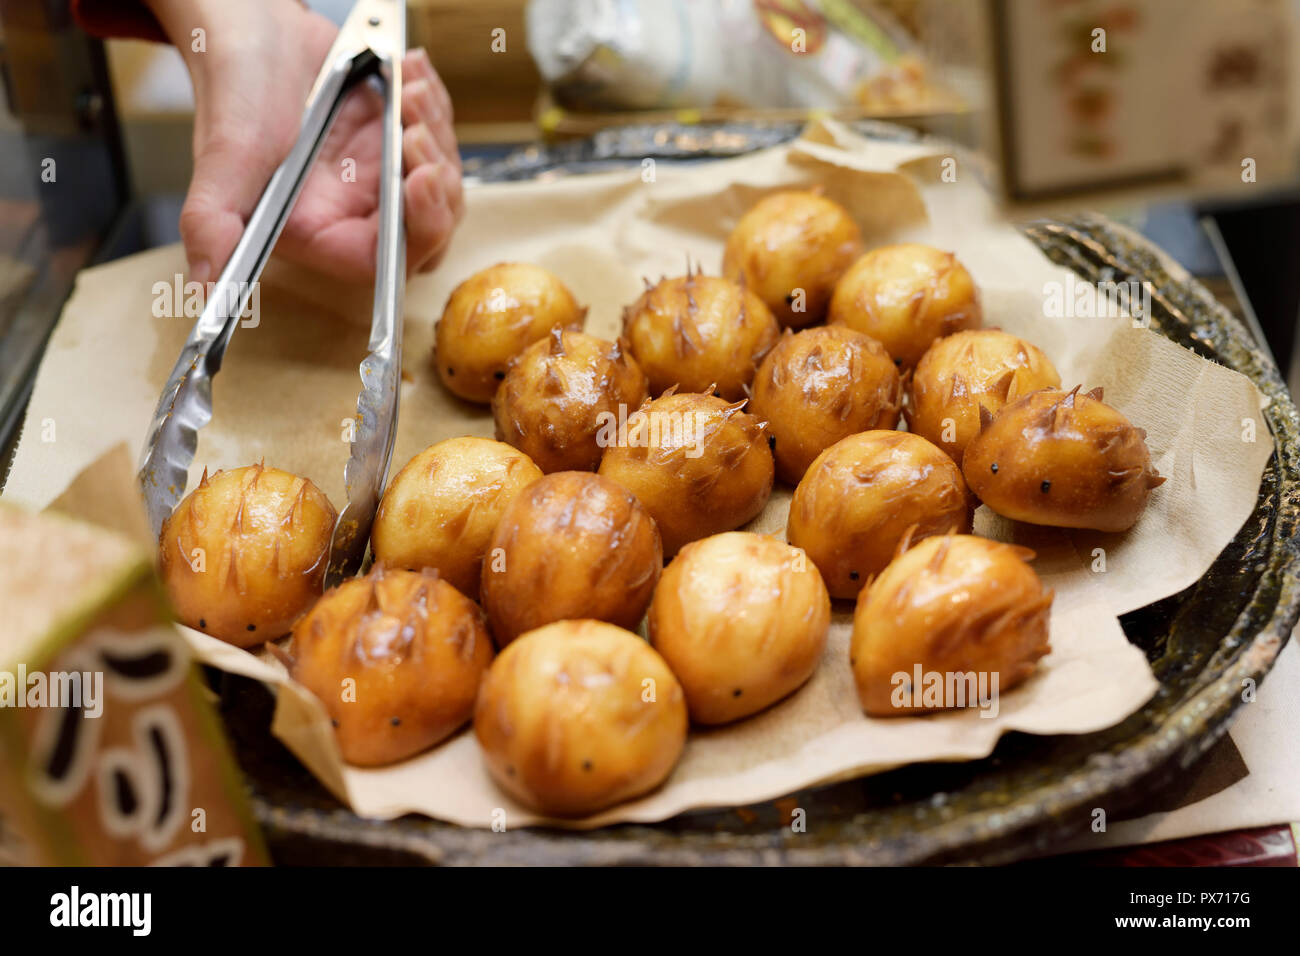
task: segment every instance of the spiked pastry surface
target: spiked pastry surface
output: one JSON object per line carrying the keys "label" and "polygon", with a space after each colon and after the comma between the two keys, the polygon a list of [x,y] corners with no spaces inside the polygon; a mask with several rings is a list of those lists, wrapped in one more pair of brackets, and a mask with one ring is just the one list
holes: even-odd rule
{"label": "spiked pastry surface", "polygon": [[178,618],[187,625],[241,647],[253,646],[287,634],[296,619],[321,593],[337,513],[325,495],[309,479],[259,464],[208,475],[206,469],[198,486],[184,498],[160,529],[159,548],[161,575]]}
{"label": "spiked pastry surface", "polygon": [[1079,385],[1068,392],[1051,388],[1039,390],[1003,408],[996,416],[981,408],[981,432],[969,443],[963,458],[963,472],[972,491],[990,508],[1009,518],[1033,524],[1117,532],[1126,530],[1140,518],[1152,491],[1166,480],[1153,469],[1143,429],[1134,427],[1124,415],[1104,401],[1101,387],[1083,394]]}
{"label": "spiked pastry surface", "polygon": [[674,555],[686,542],[741,526],[758,515],[769,498],[774,480],[774,464],[766,433],[766,423],[743,411],[745,399],[730,403],[710,394],[670,392],[644,405],[628,423],[625,437],[604,453],[599,472],[631,491],[656,520],[666,557]]}

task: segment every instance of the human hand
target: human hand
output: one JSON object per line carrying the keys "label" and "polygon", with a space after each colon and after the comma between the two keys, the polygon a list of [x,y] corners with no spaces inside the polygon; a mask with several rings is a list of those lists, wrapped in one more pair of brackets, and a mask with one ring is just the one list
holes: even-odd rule
{"label": "human hand", "polygon": [[[168,36],[180,50],[190,72],[195,94],[194,171],[179,222],[192,282],[214,280],[232,252],[263,189],[297,137],[306,97],[338,29],[329,21],[292,0],[146,0]],[[368,282],[374,276],[382,144],[382,98],[365,86],[354,91],[342,105],[286,223],[276,252],[301,264],[346,281]],[[453,131],[451,100],[423,50],[414,50],[404,57],[402,94],[404,201],[408,272],[432,270],[440,260],[463,210],[460,160]],[[354,160],[353,175],[344,178],[345,160]],[[204,30],[202,49],[194,40],[195,29]]]}

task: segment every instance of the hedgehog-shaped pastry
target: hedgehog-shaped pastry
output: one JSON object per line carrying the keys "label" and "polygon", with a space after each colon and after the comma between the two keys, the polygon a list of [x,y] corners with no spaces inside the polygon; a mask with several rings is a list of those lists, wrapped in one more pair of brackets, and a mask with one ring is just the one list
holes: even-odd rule
{"label": "hedgehog-shaped pastry", "polygon": [[489,539],[506,507],[523,489],[543,476],[541,471],[525,453],[505,443],[479,437],[463,436],[437,442],[415,456],[392,478],[380,502],[371,532],[371,547],[376,563],[407,570],[436,569],[443,579],[471,598],[479,596],[481,568]]}
{"label": "hedgehog-shaped pastry", "polygon": [[1007,404],[1041,388],[1060,387],[1060,377],[1048,357],[1032,343],[997,329],[964,330],[936,341],[918,363],[908,385],[905,413],[909,430],[926,438],[949,454],[960,465],[966,447],[979,431],[981,406],[994,415]]}
{"label": "hedgehog-shaped pastry", "polygon": [[893,429],[898,423],[902,392],[899,372],[883,346],[871,337],[843,326],[822,326],[785,334],[763,361],[754,380],[750,412],[769,422],[769,432],[779,478],[796,485],[814,460],[823,450],[852,434],[877,429]]}
{"label": "hedgehog-shaped pastry", "polygon": [[888,566],[901,540],[918,541],[927,536],[971,529],[971,501],[959,468],[944,452],[920,436],[893,430],[873,430],[852,435],[830,446],[813,461],[795,491],[788,516],[787,538],[791,544],[804,549],[821,573],[832,597],[855,598],[871,576]]}
{"label": "hedgehog-shaped pastry", "polygon": [[1042,389],[1004,407],[995,417],[981,407],[981,432],[968,444],[963,459],[963,473],[972,492],[994,511],[1009,518],[1032,524],[1117,532],[1130,528],[1141,516],[1152,490],[1165,481],[1152,467],[1144,430],[1133,426],[1125,416],[1104,401],[1101,387],[1081,395],[1079,386],[1068,392],[1052,388]]}
{"label": "hedgehog-shaped pastry", "polygon": [[310,480],[260,464],[208,475],[206,469],[197,488],[184,498],[164,523],[159,538],[160,573],[180,622],[243,648],[288,634],[295,619],[321,594],[337,513],[325,495]]}
{"label": "hedgehog-shaped pastry", "polygon": [[510,360],[530,345],[558,328],[581,329],[588,314],[561,279],[542,267],[527,263],[499,263],[472,275],[453,290],[435,329],[434,363],[443,385],[452,393],[471,402],[489,404],[503,379]]}
{"label": "hedgehog-shaped pastry", "polygon": [[280,652],[294,678],[320,698],[331,719],[343,758],[354,765],[373,766],[401,761],[441,742],[470,720],[478,687],[494,655],[481,609],[431,569],[418,572],[375,566],[364,578],[352,578],[326,593],[295,626],[289,653]]}
{"label": "hedgehog-shaped pastry", "polygon": [[665,279],[647,289],[637,301],[623,311],[623,333],[630,344],[631,352],[649,379],[650,394],[658,394],[675,385],[685,391],[700,392],[707,390],[730,402],[743,398],[760,362],[780,337],[780,326],[761,299],[747,288],[727,279],[688,271],[686,276]]}
{"label": "hedgehog-shaped pastry", "polygon": [[492,403],[497,438],[525,452],[546,473],[568,470],[595,471],[604,452],[597,439],[602,418],[639,407],[648,397],[646,377],[630,354],[626,339],[611,342],[582,332],[554,329],[547,338],[534,343],[513,359]]}
{"label": "hedgehog-shaped pastry", "polygon": [[846,270],[834,289],[827,315],[828,325],[846,325],[879,340],[901,369],[911,369],[936,340],[964,329],[980,328],[983,314],[977,288],[969,272],[952,253],[914,242],[876,247],[864,254]]}
{"label": "hedgehog-shaped pastry", "polygon": [[900,543],[898,556],[858,597],[850,645],[850,663],[862,707],[871,716],[904,715],[957,707],[996,707],[998,695],[1027,679],[1049,649],[1049,618],[1053,596],[1027,562],[1034,556],[1030,549],[974,536],[955,534],[929,537],[909,549],[907,541]]}
{"label": "hedgehog-shaped pastry", "polygon": [[723,274],[749,287],[762,299],[783,327],[799,329],[823,320],[836,283],[863,250],[861,232],[851,216],[841,205],[814,190],[781,190],[765,196],[742,216],[730,234],[724,251]]}
{"label": "hedgehog-shaped pastry", "polygon": [[649,512],[626,487],[591,472],[556,472],[534,482],[517,495],[503,513],[489,541],[482,568],[481,598],[496,645],[503,648],[522,633],[559,620],[585,618],[603,620],[631,630],[639,624],[662,570],[663,558],[659,534]]}
{"label": "hedgehog-shaped pastry", "polygon": [[766,434],[766,423],[743,411],[745,400],[729,403],[710,394],[676,393],[671,389],[661,397],[648,402],[628,418],[626,433],[609,444],[598,472],[630,490],[655,519],[662,537],[664,556],[670,557],[689,541],[738,528],[758,515],[770,496],[774,479],[774,462]]}

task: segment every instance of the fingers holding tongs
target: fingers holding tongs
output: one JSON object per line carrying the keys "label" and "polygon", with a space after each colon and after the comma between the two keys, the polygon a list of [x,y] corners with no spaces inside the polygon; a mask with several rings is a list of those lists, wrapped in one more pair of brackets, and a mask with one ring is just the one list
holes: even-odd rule
{"label": "fingers holding tongs", "polygon": [[230,340],[343,99],[358,83],[371,82],[381,89],[384,101],[376,270],[369,351],[360,366],[362,385],[357,402],[357,426],[345,472],[347,500],[333,532],[326,586],[359,570],[391,458],[396,429],[401,362],[405,242],[402,208],[401,62],[405,51],[405,5],[403,0],[358,0],[331,49],[309,96],[298,138],[266,186],[231,257],[214,286],[163,390],[151,425],[138,476],[155,534],[183,496],[197,447],[197,434],[212,418],[211,387]]}

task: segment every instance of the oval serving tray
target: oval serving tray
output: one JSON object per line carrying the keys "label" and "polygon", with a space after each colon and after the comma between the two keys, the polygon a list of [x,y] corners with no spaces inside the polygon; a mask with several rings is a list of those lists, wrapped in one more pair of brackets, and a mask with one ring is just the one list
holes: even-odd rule
{"label": "oval serving tray", "polygon": [[[1189,349],[1249,376],[1270,400],[1264,412],[1275,443],[1253,514],[1203,577],[1189,589],[1120,618],[1125,634],[1147,654],[1161,687],[1151,701],[1120,725],[1089,735],[1041,737],[1015,733],[1004,736],[990,757],[971,762],[917,765],[791,795],[783,800],[741,809],[695,811],[657,825],[621,825],[588,832],[525,829],[501,833],[467,829],[417,816],[387,821],[362,820],[341,806],[268,732],[272,700],[262,685],[221,674],[223,712],[273,856],[281,864],[403,863],[580,865],[593,864],[787,864],[802,865],[1002,862],[1042,855],[1089,828],[1098,807],[1114,822],[1166,790],[1224,734],[1249,681],[1261,682],[1300,617],[1300,417],[1272,360],[1252,340],[1246,328],[1206,290],[1145,240],[1100,216],[1028,223],[1023,231],[1048,257],[1091,281],[1145,281],[1152,290],[1152,328]],[[797,126],[759,127],[727,125],[715,127],[629,127],[560,147],[526,149],[476,171],[481,180],[521,179],[553,171],[578,172],[651,156],[681,160],[736,155],[796,136]],[[883,139],[913,138],[915,134],[897,127],[865,122],[858,131]],[[792,833],[787,814],[796,806],[805,811],[807,832]]]}

